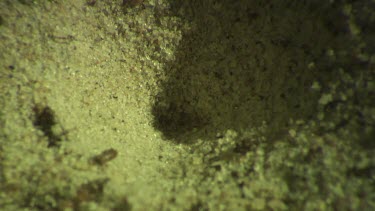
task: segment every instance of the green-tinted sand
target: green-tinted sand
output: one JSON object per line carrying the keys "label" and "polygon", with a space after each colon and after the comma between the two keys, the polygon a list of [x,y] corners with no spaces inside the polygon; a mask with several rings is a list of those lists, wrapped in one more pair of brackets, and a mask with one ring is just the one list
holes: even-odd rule
{"label": "green-tinted sand", "polygon": [[353,3],[323,1],[306,4],[302,1],[220,0],[192,1],[180,0],[116,0],[112,1],[90,0],[0,0],[0,210],[375,210],[375,204],[375,105],[375,27],[374,1],[366,0]]}

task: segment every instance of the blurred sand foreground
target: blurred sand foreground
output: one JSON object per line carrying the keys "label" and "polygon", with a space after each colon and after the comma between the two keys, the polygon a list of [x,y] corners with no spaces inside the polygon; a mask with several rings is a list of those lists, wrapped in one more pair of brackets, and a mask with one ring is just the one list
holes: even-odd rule
{"label": "blurred sand foreground", "polygon": [[250,0],[209,0],[205,1],[161,0],[0,0],[0,210],[375,210],[375,131],[375,86],[374,82],[375,52],[375,2],[370,0],[356,1],[319,1],[272,1]]}

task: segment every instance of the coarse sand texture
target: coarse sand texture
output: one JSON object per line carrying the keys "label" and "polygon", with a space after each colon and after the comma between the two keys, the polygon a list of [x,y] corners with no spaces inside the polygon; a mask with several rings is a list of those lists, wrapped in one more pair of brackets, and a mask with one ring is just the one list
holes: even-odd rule
{"label": "coarse sand texture", "polygon": [[134,211],[143,210],[338,210],[375,210],[375,1],[325,0],[316,1],[288,0],[281,1],[247,0],[0,0],[0,210],[12,211],[25,210]]}

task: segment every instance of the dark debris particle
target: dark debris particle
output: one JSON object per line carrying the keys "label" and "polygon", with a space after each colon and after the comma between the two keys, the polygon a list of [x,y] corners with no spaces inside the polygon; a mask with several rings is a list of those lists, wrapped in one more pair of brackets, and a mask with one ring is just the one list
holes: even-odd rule
{"label": "dark debris particle", "polygon": [[132,7],[140,5],[143,3],[143,0],[123,0],[123,6],[130,6]]}
{"label": "dark debris particle", "polygon": [[75,204],[79,204],[83,202],[92,201],[96,201],[100,200],[103,195],[104,188],[105,186],[109,181],[108,177],[103,179],[97,179],[84,184],[79,187],[76,194],[75,200]]}
{"label": "dark debris particle", "polygon": [[87,0],[86,3],[88,6],[95,6],[95,5],[97,1],[95,0]]}
{"label": "dark debris particle", "polygon": [[109,178],[101,178],[99,179],[91,180],[86,183],[79,185],[74,196],[68,198],[57,195],[54,196],[57,201],[57,206],[53,208],[51,207],[39,207],[38,211],[39,210],[82,210],[82,204],[85,203],[92,201],[93,201],[99,204],[102,199],[104,194],[104,189],[106,185],[110,180]]}
{"label": "dark debris particle", "polygon": [[53,126],[57,124],[54,112],[49,106],[36,105],[33,107],[33,111],[35,115],[34,117],[34,121],[33,123],[35,127],[42,131],[44,135],[48,138],[48,147],[54,147],[59,146],[59,145],[62,140],[62,135],[64,134],[58,135],[57,135],[52,131]]}
{"label": "dark debris particle", "polygon": [[234,152],[237,153],[244,155],[248,152],[252,150],[256,144],[257,143],[255,143],[249,139],[245,139],[241,140],[237,143],[235,149],[234,147]]}
{"label": "dark debris particle", "polygon": [[123,197],[116,205],[112,210],[113,211],[128,211],[132,210],[132,206],[131,205],[128,201],[127,197]]}
{"label": "dark debris particle", "polygon": [[101,153],[100,154],[95,156],[91,158],[90,163],[93,164],[99,165],[103,165],[117,157],[118,151],[112,148],[105,150]]}

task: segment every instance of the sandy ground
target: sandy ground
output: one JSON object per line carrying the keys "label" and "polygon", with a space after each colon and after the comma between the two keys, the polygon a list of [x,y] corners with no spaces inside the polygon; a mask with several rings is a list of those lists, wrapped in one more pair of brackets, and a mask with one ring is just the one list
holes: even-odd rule
{"label": "sandy ground", "polygon": [[370,0],[362,4],[336,3],[301,3],[286,1],[282,3],[257,1],[209,1],[201,2],[149,0],[108,1],[82,0],[22,0],[16,1],[0,0],[0,160],[0,208],[7,210],[292,210],[370,210],[374,208],[374,123],[375,119],[374,96],[374,29],[370,27],[375,21]]}

